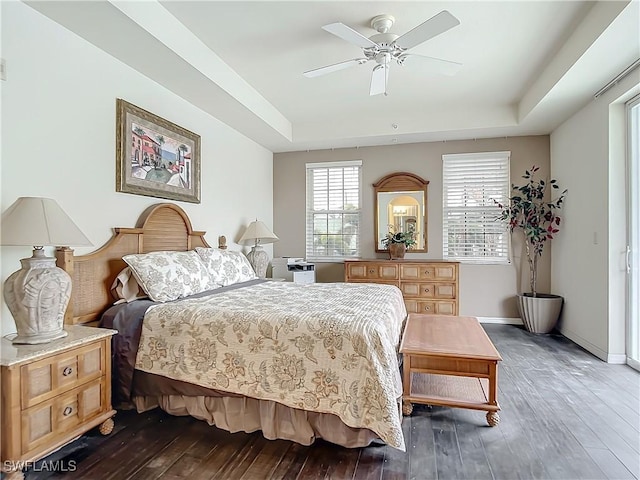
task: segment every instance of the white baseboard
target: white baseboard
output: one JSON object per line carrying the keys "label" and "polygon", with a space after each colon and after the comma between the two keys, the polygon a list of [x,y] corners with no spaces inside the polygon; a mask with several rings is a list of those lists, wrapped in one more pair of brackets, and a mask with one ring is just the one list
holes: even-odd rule
{"label": "white baseboard", "polygon": [[627,363],[627,359],[626,354],[608,354],[607,357],[607,363],[616,364],[625,364]]}
{"label": "white baseboard", "polygon": [[495,324],[523,325],[522,319],[517,318],[493,317],[476,317],[480,323]]}

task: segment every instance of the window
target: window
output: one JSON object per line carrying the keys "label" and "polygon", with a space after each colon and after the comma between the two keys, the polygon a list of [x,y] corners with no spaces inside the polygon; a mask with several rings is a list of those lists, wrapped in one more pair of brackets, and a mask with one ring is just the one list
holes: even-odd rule
{"label": "window", "polygon": [[504,264],[509,263],[509,237],[505,223],[498,220],[499,210],[495,202],[503,203],[508,201],[510,189],[510,178],[509,174],[510,152],[478,153],[443,155],[443,258],[460,261],[464,263],[487,263]]}
{"label": "window", "polygon": [[313,163],[306,165],[307,186],[306,191],[306,258],[312,260],[341,260],[347,258],[359,257],[360,236],[359,232],[361,213],[361,161]]}

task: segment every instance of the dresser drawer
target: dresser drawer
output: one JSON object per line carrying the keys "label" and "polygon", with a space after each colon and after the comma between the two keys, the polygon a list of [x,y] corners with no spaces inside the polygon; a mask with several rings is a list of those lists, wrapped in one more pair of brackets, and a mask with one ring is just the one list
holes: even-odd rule
{"label": "dresser drawer", "polygon": [[409,298],[405,298],[405,305],[408,313],[436,314],[443,315],[457,315],[457,303],[454,301],[438,301],[420,300]]}
{"label": "dresser drawer", "polygon": [[105,344],[104,340],[25,365],[21,367],[21,408],[25,409],[70,390],[84,383],[103,376],[106,367]]}
{"label": "dresser drawer", "polygon": [[21,416],[22,430],[22,454],[25,455],[41,446],[49,443],[62,433],[67,432],[108,410],[106,384],[106,377],[96,379],[51,399],[23,411]]}
{"label": "dresser drawer", "polygon": [[393,280],[398,279],[398,274],[399,270],[397,264],[356,262],[352,263],[346,263],[346,277],[349,281],[354,280]]}
{"label": "dresser drawer", "polygon": [[444,264],[400,264],[400,277],[405,280],[423,280],[446,281],[457,281],[457,264],[452,265]]}

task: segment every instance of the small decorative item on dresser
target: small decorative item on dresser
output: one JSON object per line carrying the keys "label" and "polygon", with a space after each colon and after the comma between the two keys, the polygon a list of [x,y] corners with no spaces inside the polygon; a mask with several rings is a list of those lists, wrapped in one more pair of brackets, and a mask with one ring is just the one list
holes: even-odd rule
{"label": "small decorative item on dresser", "polygon": [[406,231],[408,232],[397,231],[393,225],[389,225],[389,231],[385,237],[381,241],[384,247],[388,249],[389,253],[390,259],[399,259],[404,258],[406,251],[416,244],[414,231]]}

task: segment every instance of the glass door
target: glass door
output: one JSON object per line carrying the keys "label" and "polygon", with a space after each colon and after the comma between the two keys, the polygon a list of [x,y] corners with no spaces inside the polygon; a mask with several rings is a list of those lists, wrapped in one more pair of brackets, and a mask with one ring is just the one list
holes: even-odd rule
{"label": "glass door", "polygon": [[627,155],[628,183],[627,209],[628,213],[628,232],[627,255],[626,259],[628,292],[627,297],[627,363],[634,368],[640,370],[640,95],[627,103],[627,118],[629,147]]}

